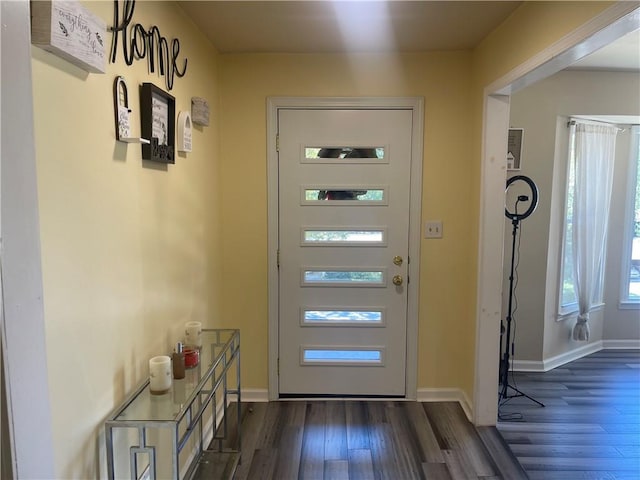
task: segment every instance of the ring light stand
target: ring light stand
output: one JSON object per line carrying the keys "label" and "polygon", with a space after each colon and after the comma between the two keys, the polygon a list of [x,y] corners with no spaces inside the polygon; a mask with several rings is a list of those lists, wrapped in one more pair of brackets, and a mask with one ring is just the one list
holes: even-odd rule
{"label": "ring light stand", "polygon": [[[530,216],[536,209],[538,202],[538,189],[534,182],[528,177],[522,175],[518,175],[508,179],[506,185],[506,192],[513,183],[520,181],[524,182],[530,189],[530,195],[518,195],[513,213],[508,211],[505,206],[505,214],[507,218],[511,219],[512,227],[512,240],[511,261],[509,281],[509,293],[508,310],[506,318],[506,334],[503,345],[502,337],[505,332],[504,325],[501,325],[501,356],[499,372],[500,372],[500,383],[501,387],[499,395],[499,400],[504,400],[517,397],[526,397],[544,408],[544,404],[527,395],[515,387],[509,384],[508,377],[510,362],[510,358],[514,353],[514,345],[511,341],[511,332],[513,308],[514,286],[514,279],[516,240],[520,221]],[[518,203],[529,201],[529,206],[524,213],[518,213]],[[509,388],[516,393],[510,394],[508,392]]]}

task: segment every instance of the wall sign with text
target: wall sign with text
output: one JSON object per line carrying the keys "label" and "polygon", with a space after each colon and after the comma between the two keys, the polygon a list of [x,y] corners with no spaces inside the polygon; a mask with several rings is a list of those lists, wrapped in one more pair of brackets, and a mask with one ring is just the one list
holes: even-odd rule
{"label": "wall sign with text", "polygon": [[76,0],[68,1],[56,0],[42,1],[31,1],[31,21],[32,44],[39,47],[64,59],[84,70],[91,73],[104,73],[106,69],[106,64],[104,42],[106,35],[106,25],[104,21],[84,7]]}

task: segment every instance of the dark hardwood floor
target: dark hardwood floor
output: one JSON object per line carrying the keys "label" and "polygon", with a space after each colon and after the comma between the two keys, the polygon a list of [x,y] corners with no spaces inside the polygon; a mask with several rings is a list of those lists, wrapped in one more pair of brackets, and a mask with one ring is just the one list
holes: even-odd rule
{"label": "dark hardwood floor", "polygon": [[[421,403],[405,401],[286,401],[266,403],[242,404],[242,457],[234,478],[238,480],[343,480],[411,480],[416,479],[453,480],[462,479],[511,480],[526,479],[526,475],[511,453],[496,429],[491,427],[477,429],[470,423],[458,403]],[[236,440],[230,437],[230,447]],[[208,477],[203,473],[198,478]]]}
{"label": "dark hardwood floor", "polygon": [[500,408],[501,419],[498,424],[498,429],[532,480],[623,480],[640,479],[640,352],[636,350],[603,350],[545,373],[515,373],[512,381],[520,390],[545,404],[544,409],[525,397],[511,399]]}

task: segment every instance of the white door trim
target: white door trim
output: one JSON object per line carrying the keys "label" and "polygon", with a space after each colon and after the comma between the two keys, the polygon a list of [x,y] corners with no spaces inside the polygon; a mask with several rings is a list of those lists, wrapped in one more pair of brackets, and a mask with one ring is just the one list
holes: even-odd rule
{"label": "white door trim", "polygon": [[270,97],[267,100],[267,169],[268,189],[267,196],[268,218],[268,352],[269,400],[277,400],[279,394],[277,366],[278,350],[278,274],[277,263],[278,235],[278,157],[276,149],[276,139],[278,128],[278,109],[284,108],[311,109],[338,109],[342,108],[363,109],[406,109],[412,111],[412,149],[410,186],[411,190],[409,220],[409,256],[411,260],[408,267],[410,281],[407,286],[408,301],[407,312],[407,340],[406,399],[416,399],[417,389],[419,269],[422,185],[424,99],[418,97]]}
{"label": "white door trim", "polygon": [[9,439],[1,439],[11,444],[13,478],[55,478],[53,430],[47,362],[42,276],[33,115],[32,72],[30,34],[30,11],[28,2],[0,2],[0,15],[2,19],[0,67],[2,71],[1,97],[2,143],[0,151],[2,217],[0,221],[2,234],[0,250],[3,282],[0,298],[3,307],[1,329],[6,395],[7,404]]}
{"label": "white door trim", "polygon": [[588,22],[531,58],[485,88],[484,95],[481,172],[480,217],[476,319],[476,356],[473,410],[473,420],[476,425],[495,425],[497,418],[497,399],[498,363],[495,356],[498,349],[502,300],[501,296],[503,251],[504,209],[504,188],[506,177],[506,132],[509,120],[509,95],[538,81],[552,75],[614,40],[638,28],[640,21],[640,9],[635,2],[618,2]]}

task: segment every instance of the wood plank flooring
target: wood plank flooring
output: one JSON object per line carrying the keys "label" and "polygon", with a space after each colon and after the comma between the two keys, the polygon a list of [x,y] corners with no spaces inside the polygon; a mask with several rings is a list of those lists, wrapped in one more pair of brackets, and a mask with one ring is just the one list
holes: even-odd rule
{"label": "wood plank flooring", "polygon": [[603,350],[545,373],[516,372],[513,377],[517,388],[545,404],[544,408],[523,397],[512,399],[501,407],[498,429],[532,480],[623,480],[640,479],[640,350]]}
{"label": "wood plank flooring", "polygon": [[[526,479],[526,475],[494,427],[486,427],[476,430],[457,403],[444,402],[424,404],[406,401],[286,401],[266,403],[241,404],[242,434],[241,462],[234,478],[240,480],[409,480],[418,479],[451,480],[463,479],[510,480]],[[228,446],[233,447],[236,440],[230,437]]]}

